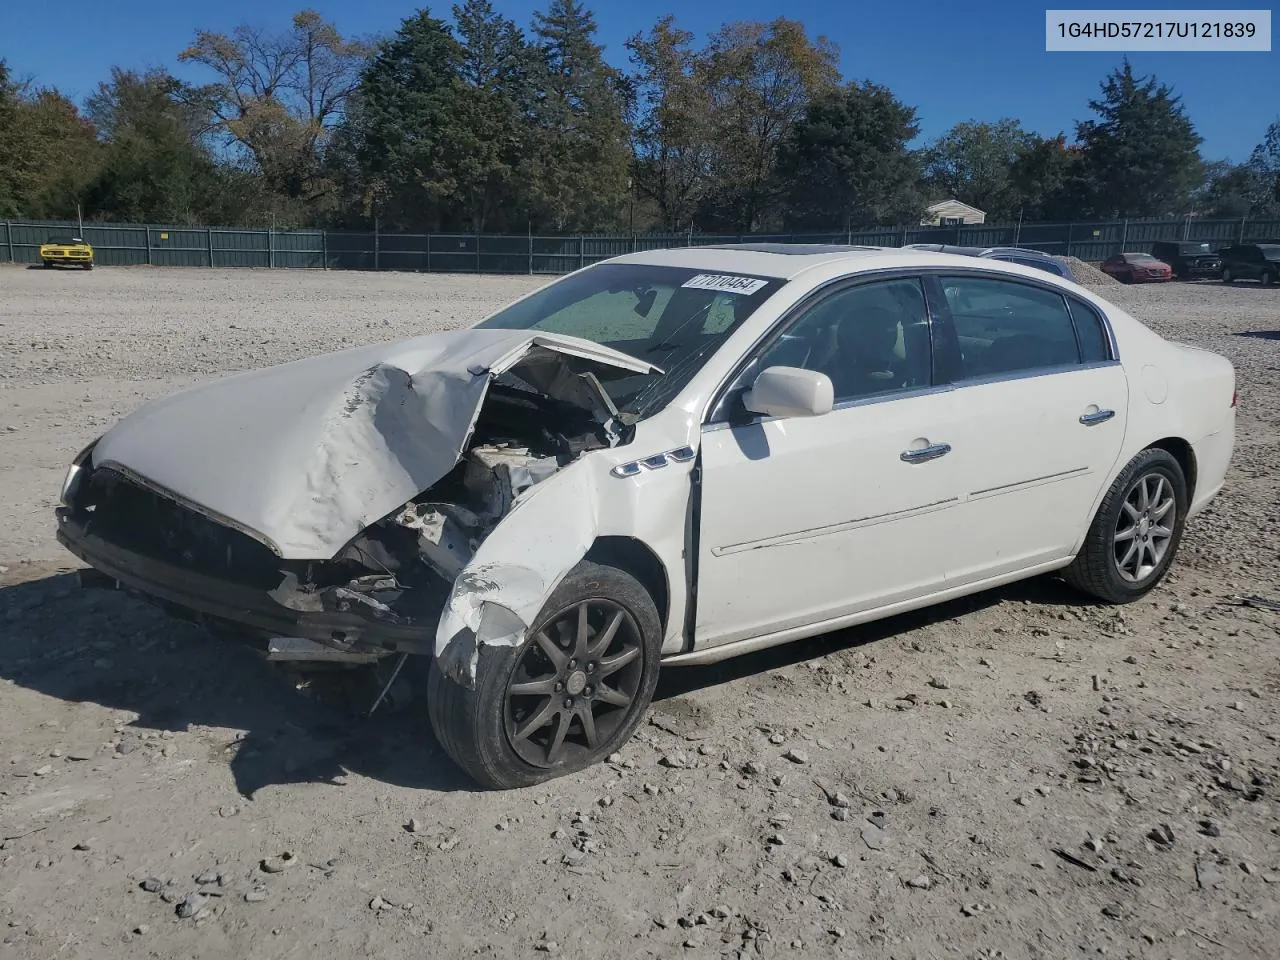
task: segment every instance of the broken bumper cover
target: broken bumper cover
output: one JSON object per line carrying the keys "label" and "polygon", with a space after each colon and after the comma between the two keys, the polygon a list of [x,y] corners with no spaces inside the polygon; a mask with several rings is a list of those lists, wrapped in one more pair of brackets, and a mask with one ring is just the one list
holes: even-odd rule
{"label": "broken bumper cover", "polygon": [[296,610],[277,601],[269,592],[219,579],[131,551],[85,530],[67,508],[58,509],[57,539],[65,548],[98,572],[174,612],[241,628],[265,640],[274,637],[303,638],[333,650],[358,655],[385,656],[396,652],[430,654],[433,650],[434,630],[426,630],[421,623],[378,622],[357,609],[347,610]]}

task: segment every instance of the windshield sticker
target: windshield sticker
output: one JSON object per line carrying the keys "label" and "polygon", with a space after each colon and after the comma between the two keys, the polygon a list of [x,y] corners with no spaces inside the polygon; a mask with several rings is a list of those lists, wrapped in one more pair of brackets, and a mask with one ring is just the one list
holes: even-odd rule
{"label": "windshield sticker", "polygon": [[751,295],[767,285],[768,281],[743,276],[725,275],[699,274],[681,285],[685,288],[707,289],[745,295]]}

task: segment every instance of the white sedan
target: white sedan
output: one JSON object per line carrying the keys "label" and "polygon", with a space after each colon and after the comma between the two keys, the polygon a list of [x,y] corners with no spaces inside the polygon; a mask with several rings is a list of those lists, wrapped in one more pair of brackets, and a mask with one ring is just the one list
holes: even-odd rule
{"label": "white sedan", "polygon": [[618,257],[558,279],[471,328],[354,349],[228,377],[146,405],[99,438],[69,468],[58,513],[58,539],[106,580],[257,643],[269,659],[402,665],[409,654],[429,656],[428,712],[443,748],[478,782],[499,788],[527,785],[580,769],[619,749],[646,713],[662,665],[703,664],[1054,571],[1087,594],[1109,603],[1133,602],[1155,587],[1173,560],[1186,524],[1220,491],[1234,446],[1235,373],[1224,357],[1168,341],[1092,291],[1026,266],[911,250],[787,245],[739,245],[661,250]]}

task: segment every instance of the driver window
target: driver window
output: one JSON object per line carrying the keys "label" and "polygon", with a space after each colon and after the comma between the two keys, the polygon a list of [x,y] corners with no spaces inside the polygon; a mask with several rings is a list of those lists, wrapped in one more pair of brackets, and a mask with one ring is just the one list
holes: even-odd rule
{"label": "driver window", "polygon": [[808,308],[762,355],[755,369],[762,370],[772,366],[790,366],[823,372],[832,380],[835,402],[839,402],[923,388],[931,384],[932,354],[926,307],[921,283],[915,279],[899,279],[855,285],[831,294]]}

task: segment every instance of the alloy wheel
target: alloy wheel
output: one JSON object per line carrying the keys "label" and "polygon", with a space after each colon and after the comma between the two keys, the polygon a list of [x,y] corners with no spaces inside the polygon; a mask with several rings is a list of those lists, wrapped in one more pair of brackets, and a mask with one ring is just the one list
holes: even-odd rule
{"label": "alloy wheel", "polygon": [[554,616],[533,636],[509,677],[504,697],[504,728],[511,747],[527,764],[550,768],[601,750],[627,722],[642,682],[644,662],[640,628],[629,612],[618,604],[600,597],[577,602]]}
{"label": "alloy wheel", "polygon": [[1153,472],[1141,476],[1130,489],[1124,500],[1113,536],[1113,558],[1118,575],[1127,582],[1135,584],[1143,583],[1158,571],[1171,545],[1177,519],[1177,503],[1173,486],[1163,474]]}

